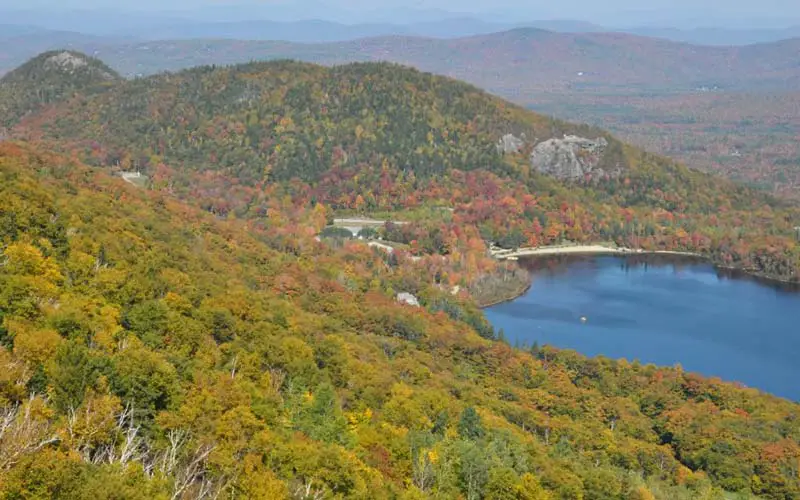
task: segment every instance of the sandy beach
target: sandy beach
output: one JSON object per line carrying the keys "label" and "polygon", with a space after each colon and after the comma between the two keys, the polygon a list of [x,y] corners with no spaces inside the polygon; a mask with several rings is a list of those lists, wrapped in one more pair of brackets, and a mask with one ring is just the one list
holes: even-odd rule
{"label": "sandy beach", "polygon": [[654,254],[679,255],[697,257],[702,257],[702,255],[697,253],[674,251],[648,251],[640,249],[621,248],[617,248],[600,245],[574,245],[572,246],[528,248],[521,248],[515,251],[503,250],[495,251],[492,253],[494,257],[501,260],[505,260],[525,257],[538,256],[570,254],[588,254],[611,255],[635,255]]}

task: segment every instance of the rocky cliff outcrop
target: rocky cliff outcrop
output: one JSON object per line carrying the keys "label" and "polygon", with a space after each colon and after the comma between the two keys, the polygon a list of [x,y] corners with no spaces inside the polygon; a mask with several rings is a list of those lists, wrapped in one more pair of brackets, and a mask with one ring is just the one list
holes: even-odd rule
{"label": "rocky cliff outcrop", "polygon": [[415,307],[420,307],[420,304],[417,298],[413,295],[407,292],[403,292],[398,294],[396,299],[398,303],[404,304]]}
{"label": "rocky cliff outcrop", "polygon": [[498,142],[497,147],[500,152],[504,154],[511,154],[518,153],[523,147],[525,143],[524,138],[519,138],[512,134],[505,134]]}
{"label": "rocky cliff outcrop", "polygon": [[589,139],[576,136],[567,135],[562,139],[552,139],[544,141],[536,145],[531,154],[531,165],[539,172],[564,180],[574,181],[595,179],[619,174],[614,172],[607,172],[598,167],[605,151],[608,146],[608,142],[605,138]]}

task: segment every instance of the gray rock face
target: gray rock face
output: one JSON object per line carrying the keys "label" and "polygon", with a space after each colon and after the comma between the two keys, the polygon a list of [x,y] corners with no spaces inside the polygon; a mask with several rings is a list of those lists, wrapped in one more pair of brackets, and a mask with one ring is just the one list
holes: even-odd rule
{"label": "gray rock face", "polygon": [[497,145],[499,151],[504,154],[511,154],[519,152],[525,144],[523,139],[517,137],[512,134],[505,134],[499,141]]}
{"label": "gray rock face", "polygon": [[400,303],[415,307],[420,307],[418,299],[413,295],[409,293],[404,292],[398,294],[396,300]]}
{"label": "gray rock face", "polygon": [[69,52],[65,51],[52,56],[48,58],[45,64],[49,66],[57,66],[63,69],[72,70],[80,68],[88,65],[87,61],[80,57]]}
{"label": "gray rock face", "polygon": [[567,135],[562,139],[551,139],[540,143],[535,146],[531,156],[531,165],[538,171],[562,180],[577,181],[588,178],[593,179],[607,175],[613,175],[613,173],[605,172],[597,167],[608,144],[605,138],[600,138],[593,140],[576,136]]}
{"label": "gray rock face", "polygon": [[89,70],[98,75],[102,78],[110,81],[114,79],[114,75],[108,72],[94,68],[88,68],[89,63],[85,58],[80,55],[72,53],[68,51],[63,51],[47,58],[44,63],[44,66],[49,69],[55,69],[64,73],[73,74],[80,70],[83,71]]}

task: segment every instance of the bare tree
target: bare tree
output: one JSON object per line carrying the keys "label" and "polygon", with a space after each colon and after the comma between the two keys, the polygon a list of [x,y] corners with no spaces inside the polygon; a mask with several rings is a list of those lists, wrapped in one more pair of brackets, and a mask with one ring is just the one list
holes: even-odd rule
{"label": "bare tree", "polygon": [[206,444],[198,446],[193,452],[185,456],[185,450],[189,442],[189,433],[182,429],[174,429],[167,434],[168,446],[154,462],[161,473],[174,479],[172,499],[176,500],[185,497],[195,499],[217,499],[230,483],[223,478],[217,481],[209,479],[206,466],[208,457],[214,449],[214,445]]}
{"label": "bare tree", "polygon": [[69,445],[82,456],[85,461],[93,463],[101,463],[108,451],[104,445],[96,446],[95,441],[116,419],[113,413],[103,414],[101,419],[97,419],[98,413],[91,401],[87,401],[82,409],[69,408],[66,426],[66,432],[69,438]]}
{"label": "bare tree", "polygon": [[421,449],[416,451],[416,454],[412,449],[413,469],[412,473],[413,477],[413,483],[420,491],[425,492],[432,486],[434,476],[433,465],[430,459],[428,449]]}
{"label": "bare tree", "polygon": [[[200,444],[193,450],[189,448],[190,438],[188,431],[180,429],[170,431],[167,435],[168,447],[157,454],[141,433],[141,427],[135,423],[133,406],[129,404],[116,416],[111,437],[101,444],[95,443],[103,428],[108,428],[109,421],[100,421],[93,425],[82,427],[83,422],[91,422],[93,408],[88,404],[79,410],[71,409],[68,415],[65,431],[71,447],[80,454],[85,461],[94,464],[116,464],[124,468],[135,463],[140,464],[149,477],[160,474],[173,480],[172,500],[187,498],[195,500],[216,499],[231,485],[229,478],[213,478],[208,471],[208,459],[215,447],[211,444]],[[48,445],[59,441],[59,436],[54,430],[50,421],[36,416],[35,407],[41,400],[32,395],[28,403],[0,408],[0,470],[6,470],[14,466],[25,455],[37,452]],[[304,498],[318,498],[313,496]]]}
{"label": "bare tree", "polygon": [[129,464],[135,462],[146,464],[149,453],[149,448],[146,442],[140,435],[140,427],[134,424],[134,409],[129,403],[117,417],[117,435],[111,443],[101,448],[95,455],[93,459],[94,464],[104,462],[111,464],[115,463],[119,464],[124,468]]}
{"label": "bare tree", "polygon": [[[201,445],[195,452],[184,461],[174,464],[174,468],[169,471],[163,471],[169,475],[173,475],[174,481],[172,500],[182,498],[183,493],[187,491],[190,487],[198,487],[198,493],[194,498],[212,498],[208,494],[216,490],[215,486],[205,477],[206,468],[205,467],[208,456],[213,451],[214,447],[210,445]],[[199,495],[202,491],[203,495]]]}
{"label": "bare tree", "polygon": [[6,470],[12,467],[26,454],[34,453],[59,440],[58,435],[53,431],[51,423],[45,419],[37,418],[31,411],[37,400],[35,395],[31,395],[29,401],[23,405],[17,404],[0,409],[0,470]]}
{"label": "bare tree", "polygon": [[321,500],[324,496],[324,490],[320,487],[315,487],[313,478],[304,481],[298,485],[294,492],[293,498],[305,500]]}

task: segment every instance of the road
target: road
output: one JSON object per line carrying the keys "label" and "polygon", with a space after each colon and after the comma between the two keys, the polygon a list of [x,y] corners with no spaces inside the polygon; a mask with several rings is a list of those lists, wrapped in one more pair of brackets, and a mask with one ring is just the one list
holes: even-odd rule
{"label": "road", "polygon": [[358,233],[366,227],[375,228],[380,227],[386,224],[387,221],[397,225],[402,225],[407,224],[407,222],[395,221],[388,221],[366,218],[340,218],[334,220],[333,226],[340,227],[347,229],[352,232],[354,236],[359,234]]}

